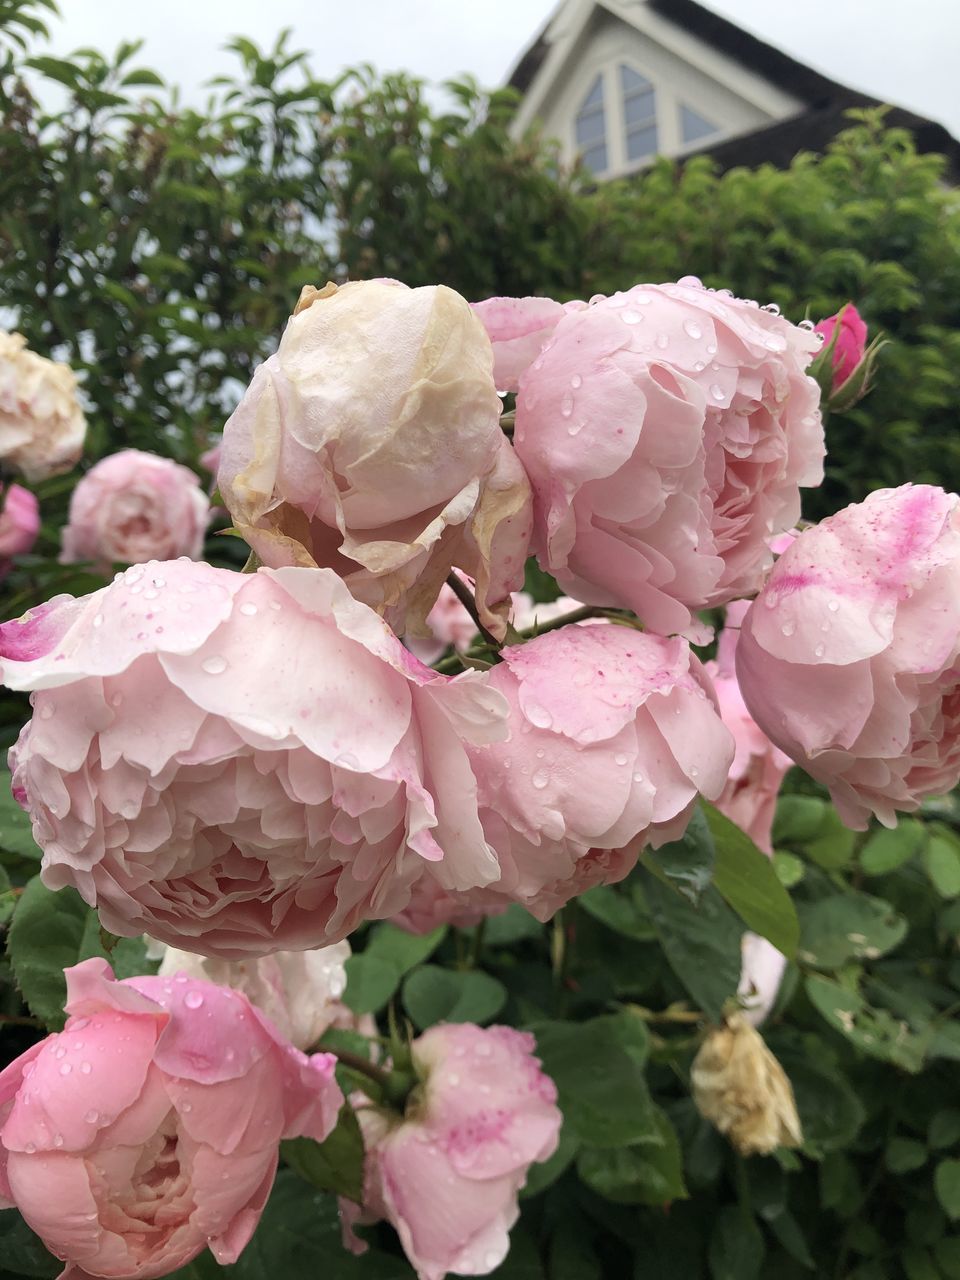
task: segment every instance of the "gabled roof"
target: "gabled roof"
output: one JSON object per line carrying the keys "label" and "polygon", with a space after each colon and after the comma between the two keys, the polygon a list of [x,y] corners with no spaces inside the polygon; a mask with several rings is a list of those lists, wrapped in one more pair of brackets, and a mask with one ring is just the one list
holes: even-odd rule
{"label": "gabled roof", "polygon": [[[798,115],[703,149],[724,168],[768,162],[785,166],[799,150],[820,150],[849,123],[843,115],[849,109],[881,106],[881,100],[838,83],[692,0],[645,0],[647,9],[804,103],[808,109]],[[910,111],[893,106],[887,117],[889,125],[911,130],[920,151],[946,154],[953,178],[960,177],[960,144],[944,126]],[[546,37],[552,22],[566,0],[561,1],[535,39],[519,59],[508,80],[509,85],[526,94],[551,49]],[[620,20],[627,20],[624,14],[611,10]],[[607,6],[596,0],[595,8]]]}

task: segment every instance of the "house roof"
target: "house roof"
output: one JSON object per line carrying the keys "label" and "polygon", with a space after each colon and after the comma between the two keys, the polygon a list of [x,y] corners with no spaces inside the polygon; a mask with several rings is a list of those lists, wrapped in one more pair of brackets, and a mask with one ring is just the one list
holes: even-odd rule
{"label": "house roof", "polygon": [[[768,162],[786,166],[799,150],[821,150],[849,123],[843,114],[852,108],[879,107],[882,101],[831,79],[692,0],[646,0],[648,9],[806,104],[806,112],[711,146],[705,146],[700,154],[709,153],[722,168]],[[946,154],[953,179],[960,179],[960,144],[944,126],[903,108],[892,107],[887,117],[888,124],[912,131],[920,151]],[[536,38],[518,60],[507,83],[523,94],[530,88],[550,49],[546,36],[555,14],[551,15]]]}

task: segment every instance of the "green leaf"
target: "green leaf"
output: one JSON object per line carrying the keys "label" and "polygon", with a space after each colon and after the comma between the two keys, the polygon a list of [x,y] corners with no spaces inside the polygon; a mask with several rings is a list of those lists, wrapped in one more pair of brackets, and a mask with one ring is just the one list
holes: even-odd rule
{"label": "green leaf", "polygon": [[121,79],[120,83],[122,87],[141,86],[154,86],[165,87],[165,80],[156,72],[146,68],[141,68],[130,72]]}
{"label": "green leaf", "polygon": [[633,890],[633,886],[629,884],[618,886],[596,886],[580,896],[577,900],[578,905],[586,910],[589,914],[615,932],[639,941],[650,941],[656,937],[656,932],[647,916],[642,909]]}
{"label": "green leaf", "polygon": [[827,807],[826,802],[815,797],[784,795],[778,799],[772,833],[773,845],[802,845],[816,838],[822,827]]}
{"label": "green leaf", "polygon": [[364,1144],[355,1112],[350,1103],[344,1103],[334,1129],[322,1143],[304,1137],[287,1140],[281,1143],[281,1154],[289,1166],[310,1184],[320,1190],[344,1196],[358,1203],[362,1201],[364,1158]]}
{"label": "green leaf", "polygon": [[802,881],[806,872],[806,865],[800,857],[792,853],[781,850],[775,850],[772,858],[774,870],[780,882],[786,889],[790,889]]}
{"label": "green leaf", "polygon": [[502,983],[485,973],[477,970],[463,971],[451,970],[432,965],[425,965],[412,972],[403,984],[404,1007],[418,1028],[423,1029],[441,1021],[485,1024],[498,1014],[507,1000],[507,993]]}
{"label": "green leaf", "polygon": [[820,1160],[826,1153],[849,1147],[865,1122],[866,1113],[863,1105],[847,1079],[836,1069],[821,1061],[814,1060],[808,1052],[800,1052],[795,1045],[780,1042],[775,1036],[770,1036],[770,1046],[786,1072],[792,1085],[803,1134],[805,1153]]}
{"label": "green leaf", "polygon": [[343,999],[344,1003],[357,1014],[376,1012],[388,1002],[400,984],[401,974],[393,962],[362,953],[350,955],[345,964],[347,984]]}
{"label": "green leaf", "polygon": [[32,1232],[16,1209],[0,1210],[0,1265],[20,1276],[47,1280],[60,1274],[63,1264],[49,1254],[38,1237]]}
{"label": "green leaf", "polygon": [[755,1280],[760,1276],[765,1254],[763,1238],[752,1217],[741,1209],[729,1205],[721,1208],[716,1216],[709,1244],[708,1259],[712,1280]]}
{"label": "green leaf", "polygon": [[949,1280],[960,1280],[960,1238],[943,1238],[934,1244],[934,1254],[936,1262],[944,1276]]}
{"label": "green leaf", "polygon": [[752,931],[766,938],[789,959],[794,957],[799,937],[799,924],[793,903],[777,875],[770,859],[762,853],[744,832],[713,806],[704,804],[704,810],[715,844],[717,857],[713,880],[720,893]]}
{"label": "green leaf", "polygon": [[714,841],[706,819],[699,806],[694,812],[686,831],[680,840],[666,844],[658,850],[647,855],[648,863],[665,877],[682,896],[695,906],[712,881],[715,859]]}
{"label": "green leaf", "polygon": [[415,935],[388,923],[381,923],[373,929],[363,954],[394,964],[400,976],[428,958],[442,942],[448,931],[446,926],[441,926],[424,935]]}
{"label": "green leaf", "polygon": [[935,1113],[931,1119],[928,1127],[927,1138],[928,1145],[934,1149],[941,1149],[953,1146],[960,1141],[960,1110],[953,1108],[945,1108]]}
{"label": "green leaf", "polygon": [[805,964],[824,969],[838,969],[852,959],[874,959],[886,953],[899,944],[907,934],[908,923],[887,901],[856,891],[849,891],[799,905],[801,939],[799,959]]}
{"label": "green leaf", "polygon": [[938,1201],[952,1221],[960,1218],[960,1160],[954,1159],[945,1159],[938,1163],[934,1177],[934,1185]]}
{"label": "green leaf", "polygon": [[48,890],[37,876],[29,881],[16,906],[8,935],[7,950],[16,980],[31,1011],[51,1030],[61,1030],[65,1020],[63,1008],[66,997],[66,985],[63,970],[92,955],[110,959],[118,978],[149,971],[142,939],[111,940],[111,953],[105,951],[96,913],[85,905],[74,889],[68,888],[55,892]]}
{"label": "green leaf", "polygon": [[664,1113],[658,1108],[653,1108],[655,1130],[647,1139],[633,1145],[611,1149],[583,1148],[577,1159],[577,1171],[583,1182],[598,1194],[615,1203],[658,1206],[688,1197],[683,1177],[681,1152],[675,1131]]}
{"label": "green leaf", "polygon": [[530,1028],[536,1036],[538,1057],[556,1085],[566,1125],[583,1143],[598,1147],[619,1147],[650,1138],[657,1133],[656,1121],[643,1070],[648,1035],[641,1020],[631,1015],[620,1014],[595,1018],[582,1023],[552,1022],[536,1023]]}
{"label": "green leaf", "polygon": [[42,853],[33,839],[31,817],[23,810],[13,797],[11,790],[11,776],[9,770],[0,769],[0,849],[25,857],[39,859]]}
{"label": "green leaf", "polygon": [[915,1034],[906,1022],[895,1019],[887,1010],[872,1007],[857,993],[830,979],[817,975],[810,975],[806,980],[805,989],[813,1005],[829,1024],[857,1048],[870,1056],[891,1062],[911,1072],[917,1072],[922,1068],[928,1037]]}
{"label": "green leaf", "polygon": [[695,1003],[714,1021],[719,1021],[724,1003],[736,993],[740,977],[742,924],[714,887],[703,893],[696,908],[643,867],[641,872],[643,891],[649,912],[669,964]]}
{"label": "green leaf", "polygon": [[945,899],[956,898],[960,893],[960,850],[953,841],[938,834],[932,834],[923,852],[923,862],[928,875],[939,896]]}
{"label": "green leaf", "polygon": [[927,1150],[924,1144],[912,1139],[896,1136],[888,1143],[884,1157],[886,1166],[891,1172],[898,1173],[910,1172],[922,1167],[927,1161]]}
{"label": "green leaf", "polygon": [[919,851],[925,840],[925,830],[923,824],[915,819],[901,817],[895,829],[882,829],[870,837],[860,852],[860,866],[867,875],[877,876],[888,874],[907,862]]}
{"label": "green leaf", "polygon": [[545,926],[518,904],[511,904],[503,914],[487,917],[484,936],[486,944],[494,947],[511,945],[521,941],[541,938]]}
{"label": "green leaf", "polygon": [[829,870],[836,870],[847,866],[851,859],[856,841],[856,834],[844,826],[835,809],[829,807],[825,809],[819,833],[815,839],[806,843],[804,849],[809,858],[823,868]]}
{"label": "green leaf", "polygon": [[526,1182],[520,1193],[520,1200],[530,1198],[553,1184],[571,1164],[579,1151],[581,1144],[578,1134],[569,1124],[564,1123],[560,1132],[557,1150],[547,1161],[531,1164]]}

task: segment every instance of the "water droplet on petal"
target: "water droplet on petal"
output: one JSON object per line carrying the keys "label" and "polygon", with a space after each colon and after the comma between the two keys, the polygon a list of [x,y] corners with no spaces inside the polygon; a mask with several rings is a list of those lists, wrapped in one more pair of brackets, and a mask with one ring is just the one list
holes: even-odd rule
{"label": "water droplet on petal", "polygon": [[582,386],[583,380],[582,376],[578,374],[574,374],[571,378],[571,387],[576,390]]}
{"label": "water droplet on petal", "polygon": [[201,993],[195,990],[188,991],[184,998],[184,1003],[186,1007],[194,1010],[203,1007],[204,999]]}
{"label": "water droplet on petal", "polygon": [[560,408],[561,415],[565,418],[569,418],[573,414],[574,402],[573,395],[567,390],[561,399]]}
{"label": "water droplet on petal", "polygon": [[535,727],[547,729],[551,727],[552,723],[552,716],[547,709],[536,703],[532,703],[525,709],[527,718]]}
{"label": "water droplet on petal", "polygon": [[100,1114],[95,1108],[87,1111],[84,1117],[85,1122],[89,1124],[97,1124],[100,1119]]}
{"label": "water droplet on petal", "polygon": [[533,776],[531,780],[535,789],[542,790],[547,786],[549,781],[549,777],[545,770],[538,770]]}
{"label": "water droplet on petal", "polygon": [[80,1066],[80,1070],[82,1074],[87,1075],[91,1074],[92,1068],[91,1063],[87,1061],[83,1061]]}
{"label": "water droplet on petal", "polygon": [[725,398],[725,394],[723,388],[717,383],[711,385],[710,389],[710,393],[713,398],[718,401],[723,401]]}
{"label": "water droplet on petal", "polygon": [[781,628],[782,633],[785,637],[789,637],[793,635],[795,631],[795,624],[792,622],[785,622]]}
{"label": "water droplet on petal", "polygon": [[819,658],[823,657],[825,653],[825,645],[821,643],[815,647],[814,652],[816,657]]}
{"label": "water droplet on petal", "polygon": [[622,314],[622,319],[625,324],[632,325],[642,322],[643,317],[640,313],[632,309],[627,309]]}
{"label": "water droplet on petal", "polygon": [[258,613],[258,609],[257,605],[250,602],[245,602],[239,605],[239,613],[248,617],[254,616]]}
{"label": "water droplet on petal", "polygon": [[64,1076],[71,1074],[72,1070],[72,1065],[66,1062],[61,1065],[59,1070],[61,1075]]}
{"label": "water droplet on petal", "polygon": [[695,320],[688,318],[683,323],[683,327],[688,336],[695,340],[701,339],[703,333],[702,326]]}
{"label": "water droplet on petal", "polygon": [[828,602],[827,608],[830,612],[835,613],[839,611],[840,605],[838,600],[832,600]]}
{"label": "water droplet on petal", "polygon": [[627,755],[623,753],[619,753],[614,756],[615,762],[618,766],[623,766],[627,764],[629,759]]}
{"label": "water droplet on petal", "polygon": [[211,675],[217,675],[222,673],[228,668],[228,662],[221,656],[213,655],[201,661],[201,666],[202,670]]}

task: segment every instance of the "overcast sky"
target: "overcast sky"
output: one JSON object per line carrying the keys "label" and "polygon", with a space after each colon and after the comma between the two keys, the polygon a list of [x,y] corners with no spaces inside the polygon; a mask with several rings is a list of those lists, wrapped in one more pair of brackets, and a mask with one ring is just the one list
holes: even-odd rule
{"label": "overcast sky", "polygon": [[[311,49],[315,73],[330,78],[344,66],[367,60],[382,70],[404,69],[434,81],[469,71],[488,87],[500,83],[553,9],[553,0],[160,0],[59,0],[64,19],[54,23],[54,48],[62,54],[85,44],[111,51],[122,38],[146,37],[142,60],[182,86],[193,100],[203,80],[230,68],[221,46],[231,34],[244,34],[268,46],[282,26],[293,27],[296,46]],[[710,7],[837,80],[941,121],[960,137],[960,94],[957,87],[960,52],[960,0],[722,0],[709,0]]]}

